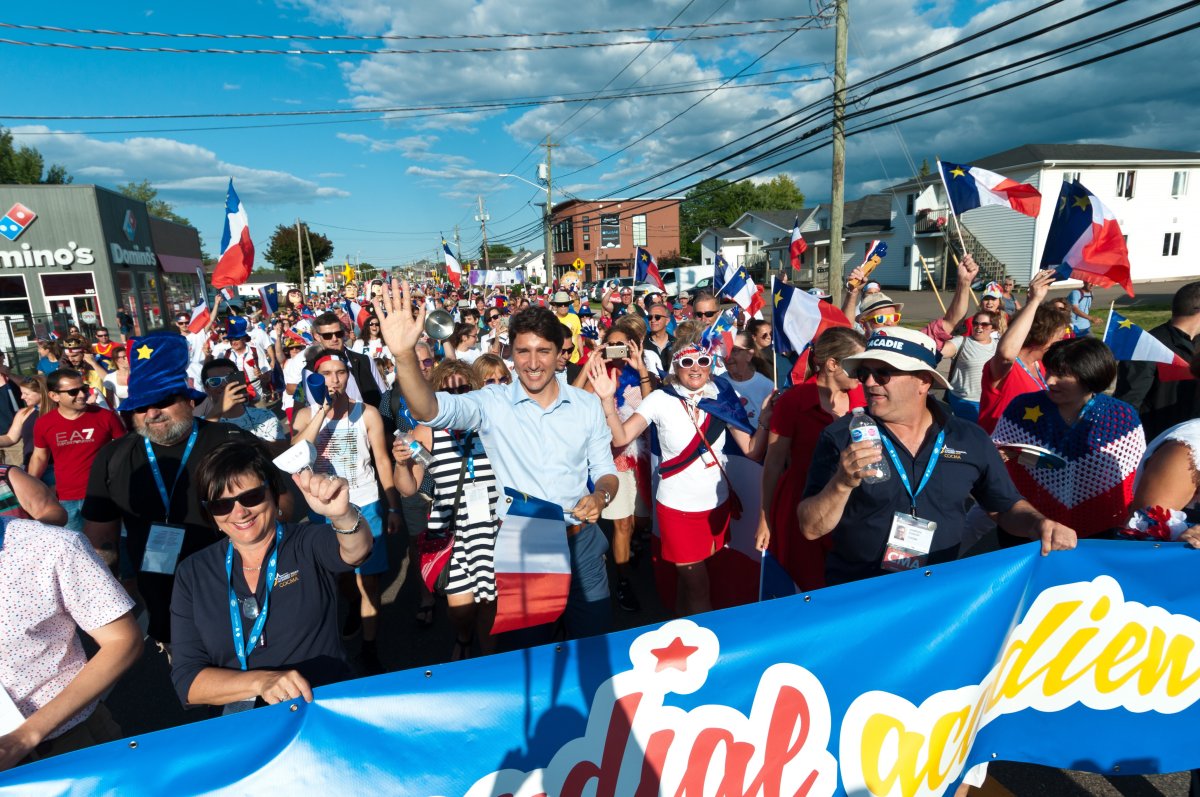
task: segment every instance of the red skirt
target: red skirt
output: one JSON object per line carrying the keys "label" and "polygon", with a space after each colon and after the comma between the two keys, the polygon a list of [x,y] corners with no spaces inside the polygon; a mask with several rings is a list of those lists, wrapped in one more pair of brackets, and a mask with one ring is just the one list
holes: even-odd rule
{"label": "red skirt", "polygon": [[687,564],[705,560],[724,547],[727,541],[733,506],[733,499],[728,499],[722,505],[712,509],[699,511],[685,511],[668,507],[657,501],[655,506],[656,518],[661,539],[663,560],[677,564]]}

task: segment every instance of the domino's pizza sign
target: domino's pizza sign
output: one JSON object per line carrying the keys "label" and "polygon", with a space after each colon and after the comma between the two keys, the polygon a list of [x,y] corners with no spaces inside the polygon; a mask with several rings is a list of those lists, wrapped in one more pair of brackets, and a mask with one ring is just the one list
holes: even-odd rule
{"label": "domino's pizza sign", "polygon": [[0,220],[0,235],[10,241],[16,241],[21,235],[33,222],[37,217],[36,213],[20,203],[15,203]]}

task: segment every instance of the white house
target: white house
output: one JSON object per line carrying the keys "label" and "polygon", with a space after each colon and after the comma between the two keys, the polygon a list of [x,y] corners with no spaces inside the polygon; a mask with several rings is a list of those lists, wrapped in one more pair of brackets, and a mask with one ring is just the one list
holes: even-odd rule
{"label": "white house", "polygon": [[[1030,144],[968,162],[1022,183],[1029,183],[1043,192],[1041,211],[1036,219],[996,205],[966,212],[961,219],[969,248],[979,261],[992,261],[991,278],[1004,272],[1025,284],[1039,266],[1062,181],[1076,179],[1113,211],[1125,236],[1134,282],[1161,281],[1200,276],[1200,263],[1196,262],[1200,198],[1190,190],[1190,174],[1200,168],[1200,153],[1135,148],[1100,144]],[[889,191],[897,221],[889,264],[897,254],[897,267],[906,270],[908,287],[917,288],[921,285],[922,267],[918,254],[923,255],[940,282],[946,249],[943,228],[956,235],[943,188],[937,174],[893,186]],[[937,207],[926,213],[915,213],[916,197],[926,185],[935,185]]]}
{"label": "white house", "polygon": [[746,258],[750,251],[752,237],[747,233],[733,227],[718,227],[704,229],[692,242],[700,244],[700,265],[713,266],[715,262],[715,253],[719,253],[728,263],[736,267],[741,267],[746,264]]}

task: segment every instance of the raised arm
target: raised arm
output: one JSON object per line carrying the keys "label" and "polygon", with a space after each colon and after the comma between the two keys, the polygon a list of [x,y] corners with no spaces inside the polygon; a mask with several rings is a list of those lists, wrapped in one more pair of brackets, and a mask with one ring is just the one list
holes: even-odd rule
{"label": "raised arm", "polygon": [[979,269],[972,255],[968,253],[959,261],[957,269],[957,282],[954,295],[945,315],[940,322],[947,334],[953,334],[954,330],[966,315],[969,309],[969,301],[972,295],[971,287],[978,273]]}
{"label": "raised arm", "polygon": [[646,429],[648,424],[644,416],[636,413],[623,423],[619,419],[615,399],[616,383],[607,373],[607,362],[602,355],[596,354],[588,363],[586,371],[594,392],[600,398],[605,419],[613,438],[613,448],[623,448],[636,438]]}
{"label": "raised arm", "polygon": [[1031,328],[1036,311],[1046,296],[1049,288],[1056,278],[1053,270],[1040,270],[1030,281],[1029,299],[1026,305],[1016,315],[998,342],[996,352],[990,363],[991,379],[999,380],[1007,374],[1019,355]]}
{"label": "raised arm", "polygon": [[423,305],[414,312],[408,283],[393,279],[389,287],[386,283],[379,304],[381,336],[396,360],[395,377],[414,419],[425,421],[431,420],[438,415],[438,402],[435,394],[421,373],[415,348],[423,333],[426,314]]}

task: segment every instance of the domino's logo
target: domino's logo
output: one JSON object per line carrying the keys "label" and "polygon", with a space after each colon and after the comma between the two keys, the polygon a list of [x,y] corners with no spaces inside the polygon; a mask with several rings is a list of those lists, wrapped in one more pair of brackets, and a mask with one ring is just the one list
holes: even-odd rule
{"label": "domino's logo", "polygon": [[122,229],[127,238],[131,243],[135,240],[137,228],[137,222],[136,218],[131,210],[127,210],[123,222]]}
{"label": "domino's logo", "polygon": [[37,217],[36,213],[20,203],[15,203],[0,220],[0,235],[10,241],[16,241]]}

